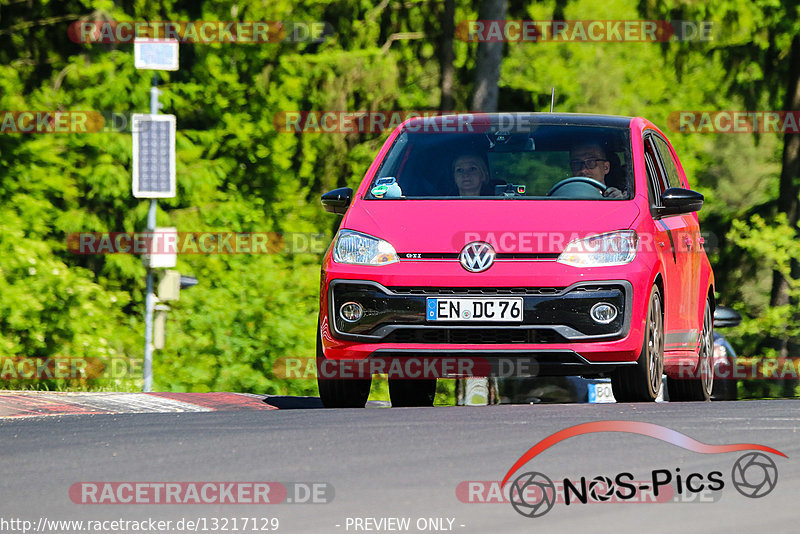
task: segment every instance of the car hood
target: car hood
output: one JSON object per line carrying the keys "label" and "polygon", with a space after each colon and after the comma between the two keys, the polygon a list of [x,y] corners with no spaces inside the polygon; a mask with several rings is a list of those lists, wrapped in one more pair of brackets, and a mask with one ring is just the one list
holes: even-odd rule
{"label": "car hood", "polygon": [[459,252],[465,244],[474,241],[486,241],[492,244],[498,253],[526,253],[559,254],[569,241],[596,234],[630,228],[640,211],[634,201],[565,201],[543,200],[457,200],[362,200],[351,207],[341,227],[362,232],[389,241],[399,253],[448,253]]}

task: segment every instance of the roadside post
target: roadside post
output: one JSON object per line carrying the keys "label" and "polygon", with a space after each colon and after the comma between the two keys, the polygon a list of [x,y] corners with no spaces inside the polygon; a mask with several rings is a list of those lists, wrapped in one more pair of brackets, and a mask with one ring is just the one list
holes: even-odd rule
{"label": "roadside post", "polygon": [[[147,231],[153,235],[156,231],[156,220],[157,198],[172,198],[176,196],[175,175],[175,141],[176,121],[174,115],[159,115],[159,104],[158,73],[154,72],[152,86],[150,90],[150,115],[134,114],[132,120],[133,154],[132,184],[133,196],[137,198],[149,198],[150,202],[147,220]],[[135,68],[142,70],[178,70],[178,41],[172,40],[135,39],[134,44]],[[153,268],[166,266],[152,264],[152,258],[157,257],[156,250],[149,250],[150,254],[143,257],[146,269],[145,330],[145,352],[143,378],[143,392],[152,391],[153,319],[155,304]],[[151,239],[150,244],[157,247],[159,240]]]}

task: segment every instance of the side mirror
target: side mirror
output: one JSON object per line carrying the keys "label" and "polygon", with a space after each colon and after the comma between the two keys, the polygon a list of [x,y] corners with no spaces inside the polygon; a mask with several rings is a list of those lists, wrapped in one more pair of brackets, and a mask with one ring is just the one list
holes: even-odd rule
{"label": "side mirror", "polygon": [[664,216],[684,214],[699,211],[702,207],[704,200],[704,196],[696,191],[676,187],[672,187],[663,192],[661,197],[662,205],[656,208],[656,214],[660,216]]}
{"label": "side mirror", "polygon": [[350,188],[346,187],[344,188],[339,188],[328,192],[322,195],[321,200],[323,206],[326,211],[337,214],[344,214],[349,206],[352,198],[353,190]]}
{"label": "side mirror", "polygon": [[715,328],[734,327],[739,325],[742,319],[741,315],[736,311],[730,308],[722,306],[717,306],[714,312],[713,323]]}

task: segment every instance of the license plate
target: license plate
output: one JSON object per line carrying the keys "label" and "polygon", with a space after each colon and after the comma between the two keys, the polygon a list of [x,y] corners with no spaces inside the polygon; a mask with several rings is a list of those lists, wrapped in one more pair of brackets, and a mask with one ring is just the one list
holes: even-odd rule
{"label": "license plate", "polygon": [[523,298],[427,298],[427,321],[468,321],[511,322],[522,323]]}
{"label": "license plate", "polygon": [[610,382],[603,382],[599,383],[588,383],[588,401],[591,403],[610,403],[615,402],[612,387]]}

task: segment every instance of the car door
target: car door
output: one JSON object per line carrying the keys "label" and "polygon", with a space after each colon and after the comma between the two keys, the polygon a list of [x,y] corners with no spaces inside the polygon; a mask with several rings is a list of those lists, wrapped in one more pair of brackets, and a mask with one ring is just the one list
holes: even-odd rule
{"label": "car door", "polygon": [[652,238],[653,249],[660,258],[664,274],[664,292],[662,296],[664,309],[664,324],[665,340],[683,327],[679,325],[680,312],[679,298],[675,289],[680,287],[680,274],[677,267],[677,259],[673,245],[674,240],[669,227],[665,222],[659,219],[654,209],[661,205],[661,195],[665,189],[665,182],[658,161],[657,150],[650,136],[645,134],[644,143],[644,156],[648,181],[648,192],[651,209],[654,221],[654,234]]}
{"label": "car door", "polygon": [[[698,269],[700,264],[694,261],[694,248],[692,236],[698,234],[699,228],[695,214],[684,214],[659,217],[654,217],[656,226],[664,231],[661,235],[664,239],[655,238],[657,246],[666,252],[662,258],[666,268],[669,287],[665,289],[665,351],[686,350],[694,350],[698,336],[696,312]],[[681,180],[670,146],[661,136],[654,132],[648,132],[645,139],[645,151],[652,159],[659,192],[653,200],[660,206],[662,192],[671,187],[685,187],[685,179]]]}
{"label": "car door", "polygon": [[[674,237],[676,246],[678,250],[677,257],[683,282],[682,286],[683,306],[681,311],[686,327],[686,332],[683,341],[689,345],[680,348],[695,350],[702,325],[698,323],[699,319],[698,310],[699,303],[704,300],[704,295],[700,295],[701,244],[700,239],[700,232],[697,213],[693,212],[677,216],[669,217],[682,220],[681,229]],[[653,138],[660,155],[662,163],[673,187],[689,188],[688,182],[678,162],[674,151],[667,141],[660,136],[654,134]]]}

